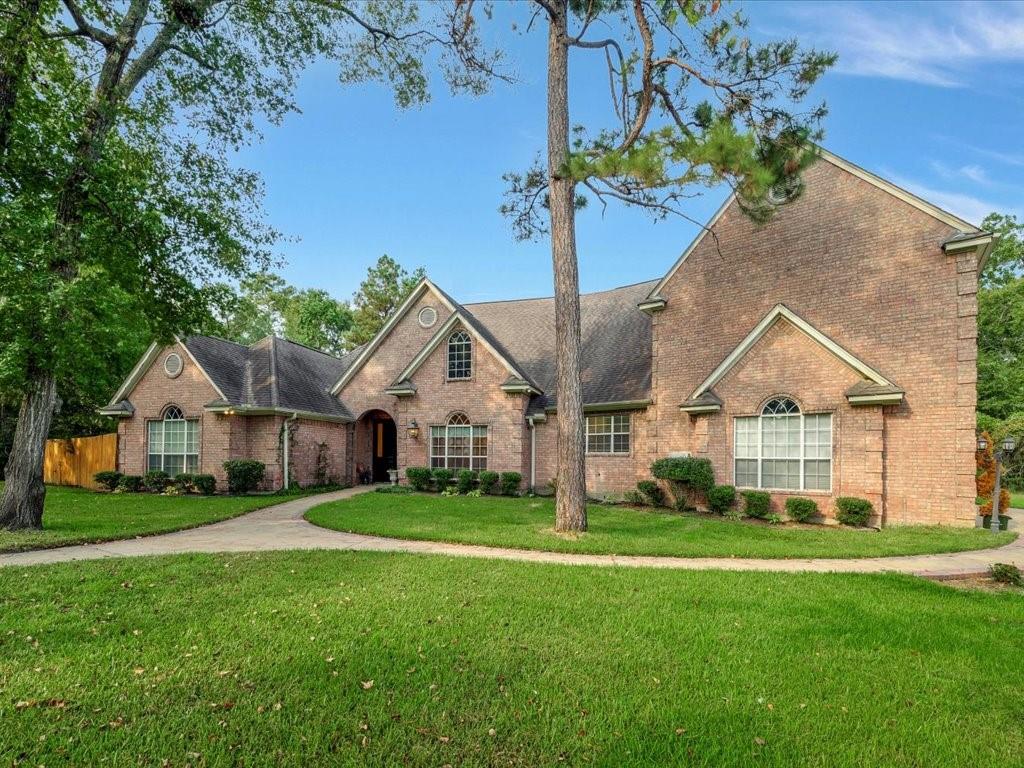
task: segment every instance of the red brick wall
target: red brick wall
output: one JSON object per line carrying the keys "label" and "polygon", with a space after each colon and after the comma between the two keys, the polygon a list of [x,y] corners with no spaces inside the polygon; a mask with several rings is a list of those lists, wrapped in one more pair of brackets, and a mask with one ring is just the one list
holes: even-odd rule
{"label": "red brick wall", "polygon": [[[976,273],[973,257],[946,256],[939,244],[955,231],[945,224],[823,160],[807,171],[805,195],[781,209],[773,221],[759,229],[735,208],[726,211],[715,227],[718,238],[705,237],[660,292],[668,305],[653,317],[653,393],[657,423],[656,454],[693,449],[695,423],[677,407],[778,302],[783,304],[907,391],[902,406],[839,413],[840,429],[864,421],[864,447],[859,458],[846,454],[833,459],[843,466],[842,484],[850,488],[875,488],[881,478],[881,507],[887,523],[974,524],[973,441],[976,341]],[[763,383],[751,382],[744,405],[780,390],[812,397],[799,366],[785,377],[780,374]],[[730,460],[720,442],[732,431],[721,417],[711,423],[711,452],[719,479],[731,477]],[[877,451],[881,432],[884,451]]]}
{"label": "red brick wall", "polygon": [[347,425],[339,423],[299,419],[290,425],[291,443],[289,472],[293,482],[303,486],[314,484],[318,481],[317,474],[318,457],[323,444],[326,469],[326,479],[330,482],[338,482],[346,480],[346,433]]}

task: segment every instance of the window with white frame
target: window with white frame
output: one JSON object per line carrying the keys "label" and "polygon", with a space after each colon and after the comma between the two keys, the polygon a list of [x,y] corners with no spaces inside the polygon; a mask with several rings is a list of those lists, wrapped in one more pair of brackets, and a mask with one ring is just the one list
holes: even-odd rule
{"label": "window with white frame", "polygon": [[488,430],[487,426],[471,424],[465,414],[457,413],[451,416],[444,426],[430,426],[430,464],[432,468],[467,469],[482,471],[487,469]]}
{"label": "window with white frame", "polygon": [[166,407],[161,420],[148,421],[148,454],[147,467],[149,471],[162,470],[172,476],[185,472],[193,473],[198,471],[198,420],[186,420],[180,408],[174,405]]}
{"label": "window with white frame", "polygon": [[447,379],[452,380],[463,380],[472,378],[472,344],[470,336],[464,331],[457,331],[449,337],[447,345]]}
{"label": "window with white frame", "polygon": [[610,414],[590,415],[586,416],[586,453],[591,454],[628,454],[630,450],[630,413]]}
{"label": "window with white frame", "polygon": [[789,490],[831,490],[832,414],[802,414],[795,402],[788,398],[774,398],[764,405],[759,416],[737,417],[734,421],[734,482],[737,487]]}

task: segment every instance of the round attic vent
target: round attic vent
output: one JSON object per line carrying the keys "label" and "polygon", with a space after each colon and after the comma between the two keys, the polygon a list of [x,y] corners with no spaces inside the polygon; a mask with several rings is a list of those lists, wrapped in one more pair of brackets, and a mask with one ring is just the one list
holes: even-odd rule
{"label": "round attic vent", "polygon": [[434,326],[437,320],[437,311],[432,307],[425,307],[418,313],[418,320],[421,327],[428,328]]}
{"label": "round attic vent", "polygon": [[171,378],[176,378],[183,371],[183,362],[181,357],[176,353],[171,352],[165,357],[164,364],[164,370],[167,376]]}

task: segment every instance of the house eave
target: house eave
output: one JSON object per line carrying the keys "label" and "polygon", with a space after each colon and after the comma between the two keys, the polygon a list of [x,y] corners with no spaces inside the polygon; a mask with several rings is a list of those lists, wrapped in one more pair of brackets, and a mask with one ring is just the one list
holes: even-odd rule
{"label": "house eave", "polygon": [[[615,401],[583,404],[583,412],[588,413],[616,411],[622,411],[643,410],[652,405],[654,400],[648,399],[643,400]],[[549,414],[557,412],[557,406],[546,406],[545,413]]]}
{"label": "house eave", "polygon": [[341,416],[281,407],[259,407],[239,405],[208,405],[203,407],[206,412],[227,415],[281,415],[290,417],[294,416],[310,420],[338,423],[352,423],[353,419]]}
{"label": "house eave", "polygon": [[680,405],[679,410],[686,413],[694,415],[718,412],[721,410],[721,406],[716,404],[708,404],[706,405]]}
{"label": "house eave", "polygon": [[385,394],[386,394],[398,397],[410,397],[416,395],[417,391],[415,387],[389,387],[384,390]]}
{"label": "house eave", "polygon": [[852,405],[881,405],[896,404],[902,402],[904,398],[904,393],[886,393],[888,394],[868,395],[855,395],[847,396],[848,402]]}
{"label": "house eave", "polygon": [[527,384],[514,384],[510,385],[501,385],[500,387],[503,392],[510,394],[524,394],[537,395],[542,394],[539,390]]}
{"label": "house eave", "polygon": [[641,312],[650,313],[658,312],[662,310],[666,307],[667,301],[661,297],[654,297],[638,303],[637,307]]}

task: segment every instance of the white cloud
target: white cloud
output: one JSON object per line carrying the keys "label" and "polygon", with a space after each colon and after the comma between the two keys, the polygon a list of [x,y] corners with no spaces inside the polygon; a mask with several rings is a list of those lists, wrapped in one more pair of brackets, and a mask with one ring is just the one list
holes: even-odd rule
{"label": "white cloud", "polygon": [[937,175],[946,180],[953,180],[960,181],[966,179],[976,184],[987,186],[993,184],[986,169],[977,164],[970,164],[962,166],[958,168],[952,168],[937,160],[932,160],[929,165]]}
{"label": "white cloud", "polygon": [[854,75],[890,78],[943,87],[966,86],[966,70],[979,63],[991,62],[1024,61],[1024,3],[980,3],[935,3],[892,6],[875,3],[867,5],[799,4],[790,7],[790,14],[810,25],[812,34],[820,40],[820,44],[839,52],[838,71]]}
{"label": "white cloud", "polygon": [[959,169],[959,173],[977,184],[989,184],[990,180],[985,169],[975,164],[963,166]]}

